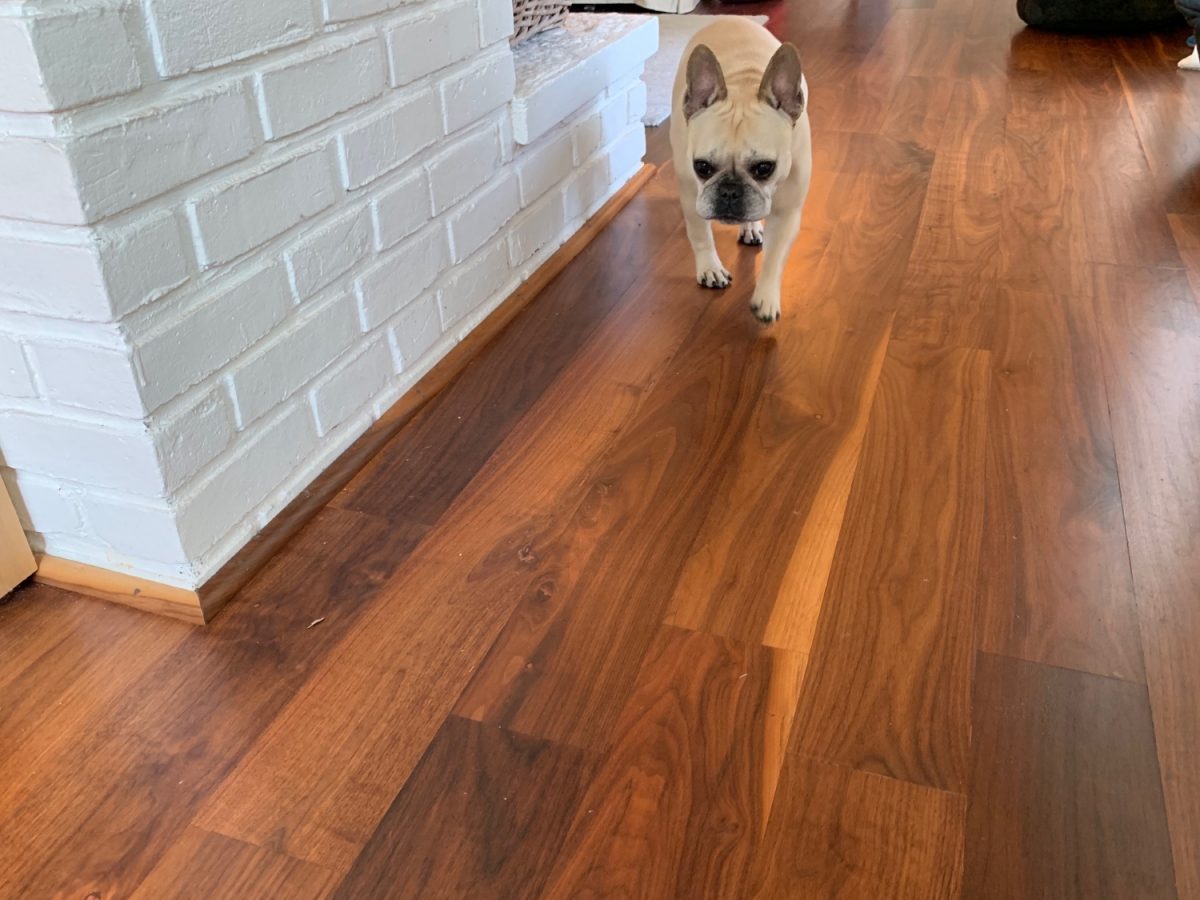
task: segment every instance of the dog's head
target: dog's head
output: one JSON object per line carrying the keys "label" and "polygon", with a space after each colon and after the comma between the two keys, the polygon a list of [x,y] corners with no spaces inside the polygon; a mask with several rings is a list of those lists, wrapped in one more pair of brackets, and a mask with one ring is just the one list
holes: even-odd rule
{"label": "dog's head", "polygon": [[684,114],[687,120],[688,148],[692,171],[678,173],[680,178],[694,177],[699,185],[697,209],[700,216],[729,223],[755,221],[768,216],[776,188],[790,173],[793,127],[805,109],[806,99],[799,52],[787,42],[774,53],[762,77],[756,96],[748,103],[735,101],[729,96],[721,66],[712,51],[702,43],[694,49],[687,63]]}

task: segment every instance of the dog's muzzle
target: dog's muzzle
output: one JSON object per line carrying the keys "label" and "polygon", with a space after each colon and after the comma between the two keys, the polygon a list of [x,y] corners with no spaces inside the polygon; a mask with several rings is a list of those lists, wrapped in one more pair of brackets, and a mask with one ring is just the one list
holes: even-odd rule
{"label": "dog's muzzle", "polygon": [[713,211],[714,217],[725,223],[738,223],[747,221],[746,210],[746,189],[744,184],[735,177],[725,176],[712,189],[714,193]]}

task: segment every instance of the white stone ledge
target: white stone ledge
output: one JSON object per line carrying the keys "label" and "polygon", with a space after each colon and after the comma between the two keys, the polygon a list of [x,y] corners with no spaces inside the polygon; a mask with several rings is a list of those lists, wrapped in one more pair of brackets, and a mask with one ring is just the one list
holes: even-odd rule
{"label": "white stone ledge", "polygon": [[517,83],[512,104],[513,133],[516,141],[523,145],[533,142],[630,73],[640,69],[658,47],[658,22],[653,16],[605,14],[570,14],[563,26],[536,36],[514,49]]}

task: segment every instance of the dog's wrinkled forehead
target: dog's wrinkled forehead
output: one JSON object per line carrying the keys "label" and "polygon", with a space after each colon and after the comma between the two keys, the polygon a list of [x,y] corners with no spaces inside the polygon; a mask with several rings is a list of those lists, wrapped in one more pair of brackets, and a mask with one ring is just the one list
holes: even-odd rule
{"label": "dog's wrinkled forehead", "polygon": [[690,154],[693,159],[705,159],[722,168],[744,164],[753,160],[780,160],[789,157],[792,145],[792,130],[789,123],[761,104],[756,103],[748,107],[736,107],[730,104],[722,108],[709,109],[688,122],[688,139]]}

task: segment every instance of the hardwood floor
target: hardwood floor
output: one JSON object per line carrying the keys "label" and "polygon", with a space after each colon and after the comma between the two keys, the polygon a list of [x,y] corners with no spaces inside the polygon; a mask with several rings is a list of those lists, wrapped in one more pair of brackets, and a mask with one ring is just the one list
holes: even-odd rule
{"label": "hardwood floor", "polygon": [[[784,319],[765,330],[747,312],[757,254],[722,229],[717,242],[735,282],[721,294],[696,287],[669,163],[609,226],[203,630],[34,585],[0,607],[0,898],[130,898],[722,898],[1200,898],[1200,97],[1200,76],[1176,71],[1184,35],[1093,37],[1027,32],[1002,0],[821,0],[720,5],[704,0],[703,11],[762,13],[802,50],[812,93],[815,171],[802,232],[785,277]],[[666,133],[650,134],[651,161],[667,161]]]}

